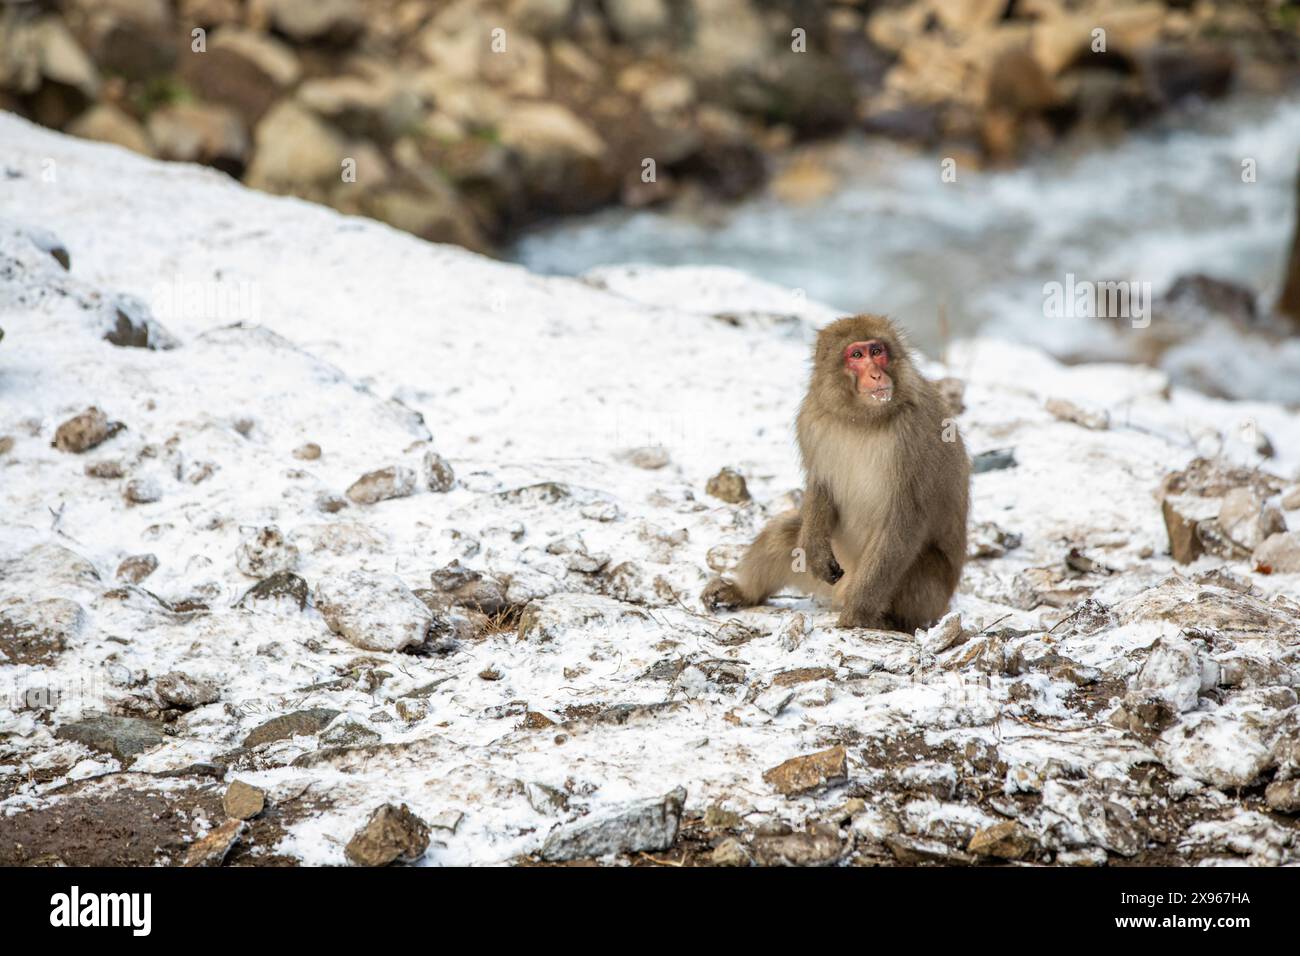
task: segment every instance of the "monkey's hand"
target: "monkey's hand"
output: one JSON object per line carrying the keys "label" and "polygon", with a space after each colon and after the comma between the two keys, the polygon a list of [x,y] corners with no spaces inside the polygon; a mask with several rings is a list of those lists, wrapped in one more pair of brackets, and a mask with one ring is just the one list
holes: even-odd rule
{"label": "monkey's hand", "polygon": [[808,570],[817,579],[833,585],[843,577],[844,571],[835,558],[828,540],[818,545],[805,548]]}

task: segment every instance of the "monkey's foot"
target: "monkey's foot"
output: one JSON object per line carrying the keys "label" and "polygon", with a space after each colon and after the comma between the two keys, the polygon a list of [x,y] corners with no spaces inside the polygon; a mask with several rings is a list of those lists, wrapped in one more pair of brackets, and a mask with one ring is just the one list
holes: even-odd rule
{"label": "monkey's foot", "polygon": [[865,608],[856,608],[846,607],[841,613],[837,622],[839,627],[850,628],[868,628],[878,630],[889,630],[893,629],[884,615]]}
{"label": "monkey's foot", "polygon": [[707,583],[701,594],[701,601],[705,608],[710,611],[735,609],[745,604],[743,596],[735,583],[719,576],[712,579]]}

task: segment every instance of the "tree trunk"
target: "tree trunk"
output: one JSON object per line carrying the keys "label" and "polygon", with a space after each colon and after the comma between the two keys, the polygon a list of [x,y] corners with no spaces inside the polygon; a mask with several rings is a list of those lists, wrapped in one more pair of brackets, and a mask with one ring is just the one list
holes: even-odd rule
{"label": "tree trunk", "polygon": [[1296,216],[1289,259],[1285,275],[1281,294],[1277,304],[1277,311],[1290,319],[1297,333],[1300,333],[1300,174],[1297,178],[1296,207]]}

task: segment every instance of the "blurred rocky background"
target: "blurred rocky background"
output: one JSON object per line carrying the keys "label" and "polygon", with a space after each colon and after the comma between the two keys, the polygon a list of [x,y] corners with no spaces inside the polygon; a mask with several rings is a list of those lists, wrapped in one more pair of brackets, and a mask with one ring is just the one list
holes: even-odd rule
{"label": "blurred rocky background", "polygon": [[[5,0],[0,5],[0,106],[60,130],[167,159],[209,164],[259,189],[299,196],[384,221],[422,237],[491,252],[532,222],[607,206],[740,198],[763,185],[779,156],[812,140],[863,130],[943,150],[967,163],[1009,164],[1069,136],[1114,136],[1187,99],[1284,90],[1296,76],[1300,6],[1275,0],[1139,0],[468,0]],[[817,165],[801,164],[788,173],[782,189],[795,197],[821,189]],[[1098,28],[1105,30],[1105,51],[1094,50]]]}

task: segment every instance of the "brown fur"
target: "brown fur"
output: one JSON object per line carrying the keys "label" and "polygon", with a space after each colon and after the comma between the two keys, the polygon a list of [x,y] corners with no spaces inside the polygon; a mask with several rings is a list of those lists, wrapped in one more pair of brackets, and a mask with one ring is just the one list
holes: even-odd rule
{"label": "brown fur", "polygon": [[[821,331],[815,344],[811,380],[796,423],[806,479],[802,508],[778,516],[765,527],[739,564],[733,581],[713,579],[701,597],[708,608],[757,605],[786,586],[829,599],[841,612],[841,626],[890,627],[909,631],[930,625],[945,613],[965,562],[970,461],[939,391],[914,369],[901,332],[883,316],[861,315],[838,320]],[[879,402],[857,394],[855,381],[843,371],[843,349],[850,343],[874,339],[887,343],[890,355],[887,371],[895,385],[891,402]],[[796,570],[801,548],[806,570]]]}

